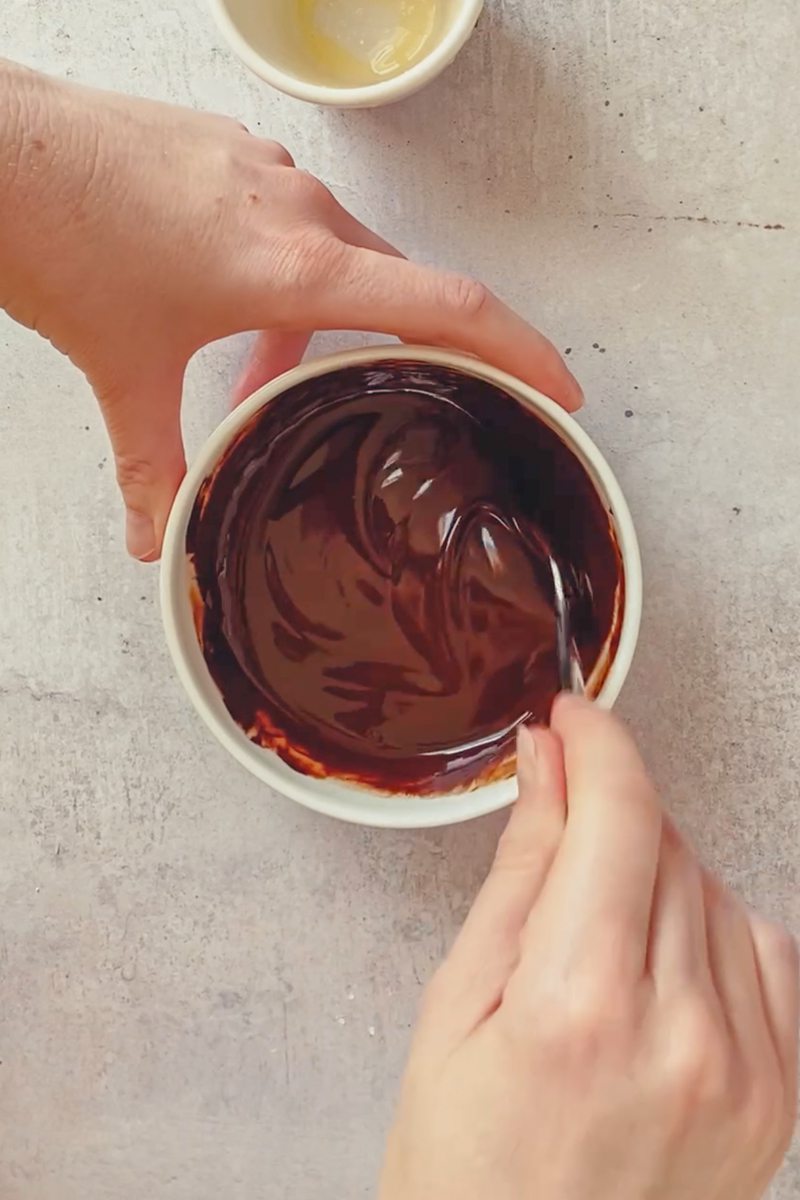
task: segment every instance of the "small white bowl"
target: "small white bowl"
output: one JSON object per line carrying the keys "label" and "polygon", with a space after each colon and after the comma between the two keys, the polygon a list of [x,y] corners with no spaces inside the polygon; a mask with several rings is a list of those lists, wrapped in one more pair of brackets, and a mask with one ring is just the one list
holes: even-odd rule
{"label": "small white bowl", "polygon": [[483,7],[484,0],[439,0],[443,13],[439,20],[438,36],[427,54],[403,71],[386,79],[359,86],[342,86],[327,84],[316,78],[297,46],[291,23],[291,0],[209,0],[212,12],[222,33],[233,50],[250,70],[275,88],[296,98],[316,104],[350,108],[366,108],[392,103],[419,90],[442,72],[453,60],[471,35]]}
{"label": "small white bowl", "polygon": [[382,793],[332,778],[314,778],[295,771],[274,752],[254,744],[231,718],[205,664],[195,627],[190,596],[191,570],[186,550],[186,533],[198,490],[240,430],[256,412],[290,387],[339,369],[391,361],[409,361],[448,367],[491,383],[535,411],[541,421],[553,428],[582,464],[609,513],[618,541],[624,571],[624,605],[618,646],[596,701],[605,707],[612,707],[628,674],[638,637],[642,605],[642,572],[637,539],[628,506],[608,464],[584,430],[559,406],[522,382],[469,356],[441,349],[394,345],[345,351],[297,367],[267,384],[232,412],[212,434],[190,468],[176,497],[165,534],[160,578],[162,611],[167,643],[179,677],[194,706],[220,743],[243,765],[265,783],[299,803],[330,816],[360,824],[393,828],[430,827],[456,823],[495,811],[511,803],[517,795],[515,777],[477,785],[473,790],[421,796]]}

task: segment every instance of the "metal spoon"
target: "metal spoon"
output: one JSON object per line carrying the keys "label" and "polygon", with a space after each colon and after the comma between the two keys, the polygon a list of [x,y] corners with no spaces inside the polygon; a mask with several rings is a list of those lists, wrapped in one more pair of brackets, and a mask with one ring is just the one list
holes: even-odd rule
{"label": "metal spoon", "polygon": [[555,603],[557,650],[560,684],[562,690],[583,695],[585,691],[585,682],[576,645],[572,634],[570,613],[561,570],[553,556],[549,553],[548,560],[553,580]]}

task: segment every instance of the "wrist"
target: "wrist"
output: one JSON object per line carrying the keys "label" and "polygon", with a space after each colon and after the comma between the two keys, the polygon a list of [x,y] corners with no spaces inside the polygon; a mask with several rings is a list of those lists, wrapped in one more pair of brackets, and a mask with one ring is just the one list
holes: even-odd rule
{"label": "wrist", "polygon": [[[30,77],[34,74],[27,69],[0,58],[0,212],[3,210],[21,165],[23,113],[30,87]],[[0,234],[5,226],[0,222]]]}
{"label": "wrist", "polygon": [[0,306],[22,323],[41,330],[48,323],[50,310],[61,303],[59,264],[76,233],[74,227],[91,173],[91,154],[84,153],[91,137],[78,89],[18,65],[0,59]]}

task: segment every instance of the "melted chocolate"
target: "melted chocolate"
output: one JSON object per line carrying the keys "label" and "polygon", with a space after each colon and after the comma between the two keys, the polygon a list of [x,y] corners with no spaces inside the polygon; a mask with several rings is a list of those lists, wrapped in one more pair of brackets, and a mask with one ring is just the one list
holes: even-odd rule
{"label": "melted chocolate", "polygon": [[558,687],[552,583],[546,559],[549,547],[559,561],[571,599],[574,631],[585,674],[597,689],[613,652],[621,610],[621,564],[608,514],[581,465],[556,434],[504,391],[453,370],[398,362],[336,372],[288,390],[252,417],[200,490],[186,538],[196,577],[198,632],[207,664],[231,715],[255,742],[270,747],[301,772],[350,778],[383,790],[419,793],[452,789],[512,771],[514,730],[521,720],[545,721]]}

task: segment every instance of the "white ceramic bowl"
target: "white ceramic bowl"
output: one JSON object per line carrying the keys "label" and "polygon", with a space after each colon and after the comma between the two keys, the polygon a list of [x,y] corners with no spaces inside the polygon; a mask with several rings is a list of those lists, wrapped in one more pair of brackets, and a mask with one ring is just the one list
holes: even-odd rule
{"label": "white ceramic bowl", "polygon": [[388,78],[360,86],[337,86],[326,84],[300,52],[292,28],[292,0],[208,0],[222,34],[233,50],[250,70],[277,89],[297,98],[317,104],[349,108],[372,107],[392,103],[419,90],[444,70],[453,60],[471,35],[483,7],[483,0],[439,0],[442,9],[438,34],[427,54],[401,73]]}
{"label": "white ceramic bowl", "polygon": [[555,403],[508,374],[462,354],[438,349],[394,345],[345,351],[295,368],[257,391],[223,421],[206,443],[189,470],[175,501],[166,530],[161,567],[161,601],[166,637],[176,670],[195,708],[222,745],[260,780],[297,802],[322,813],[356,823],[391,828],[427,827],[455,823],[501,809],[516,797],[515,777],[483,784],[470,791],[424,796],[388,795],[334,779],[318,779],[298,773],[272,751],[253,744],[230,716],[206,666],[196,633],[190,597],[191,570],[186,551],[186,534],[197,492],[241,428],[261,408],[290,387],[341,368],[378,364],[385,360],[417,362],[449,367],[492,383],[534,410],[542,421],[558,432],[585,468],[610,515],[619,544],[624,570],[624,607],[618,646],[596,701],[609,708],[617,698],[630,667],[638,636],[642,604],[642,573],[637,540],[629,509],[611,469],[585,431]]}

